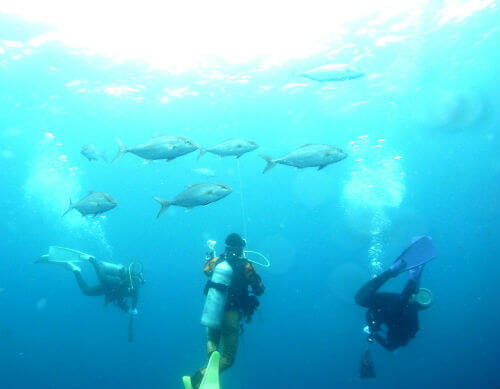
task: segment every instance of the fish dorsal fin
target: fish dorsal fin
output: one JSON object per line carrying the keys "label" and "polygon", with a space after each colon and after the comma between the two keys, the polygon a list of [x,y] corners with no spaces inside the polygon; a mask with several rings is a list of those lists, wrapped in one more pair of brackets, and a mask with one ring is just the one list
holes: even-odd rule
{"label": "fish dorsal fin", "polygon": [[90,190],[88,192],[89,196],[91,194],[98,193],[96,191]]}
{"label": "fish dorsal fin", "polygon": [[152,135],[153,138],[160,137],[167,137],[172,135],[166,134],[162,134],[156,133]]}
{"label": "fish dorsal fin", "polygon": [[107,193],[103,193],[103,196],[110,202],[114,202],[114,199]]}
{"label": "fish dorsal fin", "polygon": [[311,146],[314,144],[307,143],[309,144],[304,144],[299,147],[300,148],[309,147],[307,146]]}
{"label": "fish dorsal fin", "polygon": [[186,188],[190,189],[191,188],[201,185],[203,184],[201,183],[196,183],[192,184],[186,185]]}

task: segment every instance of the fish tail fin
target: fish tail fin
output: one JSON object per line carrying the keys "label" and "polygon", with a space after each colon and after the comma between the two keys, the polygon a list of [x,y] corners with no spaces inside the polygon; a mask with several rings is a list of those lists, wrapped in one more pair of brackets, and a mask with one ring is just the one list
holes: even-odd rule
{"label": "fish tail fin", "polygon": [[263,169],[263,174],[270,170],[272,168],[276,165],[276,163],[272,158],[272,157],[262,154],[260,154],[260,158],[261,156],[267,163],[267,164],[264,170]]}
{"label": "fish tail fin", "polygon": [[166,200],[158,197],[154,197],[154,201],[155,200],[160,203],[161,207],[159,213],[158,211],[157,218],[158,218],[165,212],[170,205],[169,201]]}
{"label": "fish tail fin", "polygon": [[116,136],[116,141],[119,147],[119,151],[118,152],[114,158],[112,162],[116,161],[118,159],[124,154],[129,151],[128,150],[125,144],[117,137]]}
{"label": "fish tail fin", "polygon": [[73,209],[73,205],[70,197],[69,201],[69,205],[68,209],[64,212],[62,216],[65,216],[69,211]]}
{"label": "fish tail fin", "polygon": [[204,154],[205,154],[207,150],[205,148],[201,147],[199,147],[200,152],[197,158],[198,161]]}

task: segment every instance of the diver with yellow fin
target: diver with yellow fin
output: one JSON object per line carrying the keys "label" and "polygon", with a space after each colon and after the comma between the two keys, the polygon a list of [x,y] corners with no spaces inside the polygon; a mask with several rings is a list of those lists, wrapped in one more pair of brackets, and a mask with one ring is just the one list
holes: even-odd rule
{"label": "diver with yellow fin", "polygon": [[[246,241],[238,234],[232,233],[225,239],[225,250],[218,258],[215,253],[215,241],[208,241],[209,252],[206,258],[204,273],[210,278],[205,287],[206,300],[201,319],[201,324],[207,328],[207,352],[211,361],[220,345],[221,349],[220,362],[215,365],[218,369],[217,374],[227,369],[233,365],[237,353],[241,319],[249,323],[255,310],[260,305],[257,297],[263,294],[265,288],[260,277],[250,262],[257,263],[246,258],[245,251]],[[183,381],[186,388],[201,389],[215,389],[219,386],[205,386],[210,372],[210,361],[208,366],[199,370],[191,377],[184,377]],[[268,267],[269,263],[266,258],[266,263],[261,265]],[[259,253],[260,257],[265,257]]]}
{"label": "diver with yellow fin", "polygon": [[[393,351],[402,346],[406,346],[411,339],[415,337],[419,329],[418,312],[429,307],[433,300],[431,292],[427,289],[420,287],[420,278],[425,264],[437,256],[437,252],[430,237],[423,236],[414,239],[412,243],[396,260],[389,269],[372,279],[362,286],[355,296],[355,300],[357,304],[368,309],[366,315],[367,325],[364,329],[370,343],[376,342],[389,351]],[[377,291],[389,280],[406,271],[408,272],[408,281],[402,293],[385,293]],[[375,378],[375,371],[368,347],[364,352],[361,362],[360,378]]]}
{"label": "diver with yellow fin", "polygon": [[[39,258],[35,263],[44,263],[58,266],[72,272],[75,276],[77,283],[84,295],[89,296],[104,296],[106,306],[110,303],[114,304],[124,311],[128,312],[130,316],[129,325],[129,341],[133,341],[133,317],[138,314],[137,307],[140,287],[145,283],[142,273],[142,264],[138,262],[131,262],[127,268],[121,264],[99,261],[91,255],[72,249],[54,246],[49,246],[49,253]],[[93,286],[89,286],[82,276],[80,265],[86,262],[90,263],[93,267],[96,273],[99,283]]]}

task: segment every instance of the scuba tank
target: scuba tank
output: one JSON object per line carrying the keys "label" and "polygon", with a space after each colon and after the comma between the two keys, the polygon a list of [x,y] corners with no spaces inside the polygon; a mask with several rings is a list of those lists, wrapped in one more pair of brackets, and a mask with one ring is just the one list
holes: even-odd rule
{"label": "scuba tank", "polygon": [[100,261],[98,262],[99,272],[103,272],[106,276],[115,277],[119,277],[125,274],[125,267],[121,264],[117,264],[106,262]]}
{"label": "scuba tank", "polygon": [[109,287],[118,287],[122,284],[127,281],[127,272],[125,268],[122,264],[117,264],[106,262],[101,261],[97,261],[95,264],[96,272],[99,279],[103,284]]}
{"label": "scuba tank", "polygon": [[224,260],[215,266],[211,279],[207,284],[208,290],[206,299],[201,319],[201,323],[202,325],[212,329],[218,329],[221,327],[223,315],[228,295],[228,289],[231,283],[233,274],[233,269],[226,260]]}

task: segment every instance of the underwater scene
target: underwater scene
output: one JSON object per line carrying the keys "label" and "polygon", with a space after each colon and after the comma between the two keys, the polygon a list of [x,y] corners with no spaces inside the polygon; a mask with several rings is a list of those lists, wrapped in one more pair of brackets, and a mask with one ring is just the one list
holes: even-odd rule
{"label": "underwater scene", "polygon": [[19,0],[0,3],[0,250],[0,389],[125,389],[500,388],[499,220],[500,216],[500,12],[497,0],[335,1],[286,2],[282,1],[83,2]]}

